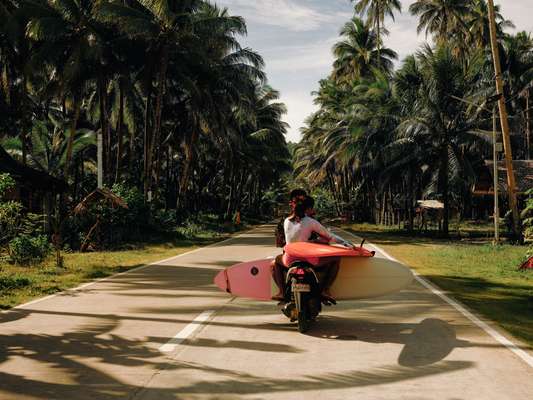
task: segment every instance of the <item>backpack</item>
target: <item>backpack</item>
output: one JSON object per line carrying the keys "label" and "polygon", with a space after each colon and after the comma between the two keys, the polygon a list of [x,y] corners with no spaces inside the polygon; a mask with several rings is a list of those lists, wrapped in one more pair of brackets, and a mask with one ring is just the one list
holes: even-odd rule
{"label": "backpack", "polygon": [[282,248],[286,245],[286,241],[284,229],[284,218],[280,220],[275,229],[276,247],[280,247]]}

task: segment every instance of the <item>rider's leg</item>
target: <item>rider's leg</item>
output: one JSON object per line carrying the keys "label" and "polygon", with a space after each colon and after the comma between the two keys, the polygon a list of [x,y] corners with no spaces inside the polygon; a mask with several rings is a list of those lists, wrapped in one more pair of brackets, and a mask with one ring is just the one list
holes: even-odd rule
{"label": "rider's leg", "polygon": [[340,260],[336,260],[323,267],[325,273],[323,278],[322,285],[322,294],[326,296],[331,298],[330,289],[336,278],[337,277],[340,265]]}
{"label": "rider's leg", "polygon": [[285,279],[285,275],[284,273],[285,267],[282,261],[282,255],[278,255],[272,263],[272,275],[275,282],[278,287],[278,293],[273,296],[273,299],[280,300],[284,299]]}

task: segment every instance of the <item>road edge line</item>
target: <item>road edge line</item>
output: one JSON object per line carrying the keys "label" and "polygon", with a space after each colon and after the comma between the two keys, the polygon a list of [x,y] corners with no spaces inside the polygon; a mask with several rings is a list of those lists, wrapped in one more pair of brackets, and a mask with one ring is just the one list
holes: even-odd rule
{"label": "road edge line", "polygon": [[179,345],[188,339],[196,332],[202,327],[208,325],[209,321],[215,314],[217,310],[206,310],[200,314],[192,321],[181,330],[177,334],[164,344],[159,347],[159,351],[166,354],[174,352]]}
{"label": "road edge line", "polygon": [[151,266],[158,265],[162,263],[171,261],[179,258],[199,251],[208,248],[217,246],[245,235],[255,230],[270,224],[261,224],[236,235],[233,235],[226,239],[212,243],[208,245],[197,248],[175,256],[153,262],[131,269],[108,276],[87,282],[73,288],[66,289],[53,294],[24,303],[13,307],[7,310],[1,310],[0,314],[6,314],[15,310],[22,309],[27,306],[42,302],[65,294],[66,293],[79,291],[85,288],[93,285],[99,283],[116,278],[116,277],[135,272],[145,269]]}
{"label": "road edge line", "polygon": [[[522,349],[515,343],[509,339],[478,317],[464,305],[453,299],[447,295],[435,284],[424,278],[409,266],[392,256],[386,251],[380,247],[370,242],[367,244],[384,255],[388,259],[392,261],[397,262],[405,266],[411,270],[416,280],[434,295],[440,298],[461,313],[465,317],[481,329],[491,337],[516,355],[532,368],[533,368],[533,357],[527,352]],[[351,235],[356,237],[358,236],[341,228],[336,228]]]}

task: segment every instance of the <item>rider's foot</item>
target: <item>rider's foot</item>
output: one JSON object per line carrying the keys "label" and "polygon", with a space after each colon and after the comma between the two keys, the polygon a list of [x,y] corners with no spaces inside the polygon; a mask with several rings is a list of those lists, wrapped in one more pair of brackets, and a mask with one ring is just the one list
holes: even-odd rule
{"label": "rider's foot", "polygon": [[324,290],[321,294],[323,301],[325,301],[326,305],[330,305],[326,303],[338,304],[337,303],[335,299],[328,290]]}
{"label": "rider's foot", "polygon": [[280,302],[285,300],[285,299],[282,293],[278,293],[273,296],[272,295],[272,300],[279,301],[280,301]]}

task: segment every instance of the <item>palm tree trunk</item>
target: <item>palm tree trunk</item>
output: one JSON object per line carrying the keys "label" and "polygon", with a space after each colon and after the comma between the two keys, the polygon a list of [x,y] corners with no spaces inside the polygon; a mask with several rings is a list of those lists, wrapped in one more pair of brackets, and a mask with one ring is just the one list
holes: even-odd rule
{"label": "palm tree trunk", "polygon": [[123,125],[124,103],[124,97],[123,82],[122,78],[119,78],[119,114],[117,122],[117,142],[118,140],[117,149],[116,165],[115,178],[115,182],[119,182],[118,181],[120,177],[121,164],[123,149]]}
{"label": "palm tree trunk", "polygon": [[103,169],[102,173],[105,183],[109,183],[110,179],[109,178],[112,169],[111,164],[111,138],[107,113],[107,83],[102,71],[99,71],[98,82],[100,117],[100,125],[103,141]]}
{"label": "palm tree trunk", "polygon": [[22,157],[22,161],[23,165],[27,165],[27,135],[26,133],[22,133],[21,136],[21,143]]}
{"label": "palm tree trunk", "polygon": [[106,105],[107,92],[106,83],[102,72],[100,70],[98,78],[99,105],[100,115],[100,125],[101,133],[103,140],[103,171],[101,172],[104,179],[104,184],[109,182],[109,175],[111,164],[110,160],[111,158],[110,154],[111,148],[109,127],[107,115],[107,103]]}
{"label": "palm tree trunk", "polygon": [[71,162],[72,158],[74,139],[76,133],[77,127],[77,123],[79,118],[81,106],[81,101],[74,95],[74,115],[71,124],[68,140],[67,147],[65,164],[64,169],[64,174],[65,180],[68,180],[70,167]]}
{"label": "palm tree trunk", "polygon": [[156,100],[154,135],[154,139],[151,145],[151,151],[156,162],[155,167],[151,166],[155,173],[155,184],[158,185],[161,162],[160,152],[161,144],[160,142],[163,101],[165,91],[166,75],[168,64],[168,47],[164,46],[162,50],[158,80],[158,89]]}
{"label": "palm tree trunk", "polygon": [[130,177],[133,170],[133,166],[135,155],[135,130],[132,129],[129,136],[129,145],[128,166],[128,170],[130,175]]}
{"label": "palm tree trunk", "polygon": [[180,186],[178,194],[177,205],[178,210],[183,207],[184,197],[187,191],[189,184],[191,172],[191,168],[194,160],[194,147],[196,143],[198,137],[198,133],[194,129],[193,133],[185,145],[185,162],[182,174],[180,181]]}
{"label": "palm tree trunk", "polygon": [[526,96],[526,113],[525,117],[526,121],[526,156],[529,161],[531,158],[531,124],[530,115],[531,117],[530,110],[530,100],[529,102],[530,95],[530,91],[531,90],[527,89]]}
{"label": "palm tree trunk", "polygon": [[381,33],[380,20],[379,15],[377,21],[376,26],[377,44],[378,64],[378,68],[381,69]]}
{"label": "palm tree trunk", "polygon": [[147,84],[147,94],[145,103],[144,122],[143,152],[143,178],[144,194],[145,202],[149,201],[148,200],[148,194],[151,184],[151,176],[150,167],[151,163],[150,148],[150,115],[151,107],[152,85],[152,80],[150,75]]}
{"label": "palm tree trunk", "polygon": [[447,146],[442,150],[441,159],[441,165],[440,169],[443,200],[444,207],[443,214],[443,223],[442,230],[443,236],[447,237],[449,233],[449,179],[448,175],[449,170],[449,166],[448,147]]}
{"label": "palm tree trunk", "polygon": [[412,168],[409,168],[408,183],[408,203],[407,205],[408,209],[409,227],[409,231],[412,232],[414,227],[414,215],[413,211],[414,199],[414,172]]}

